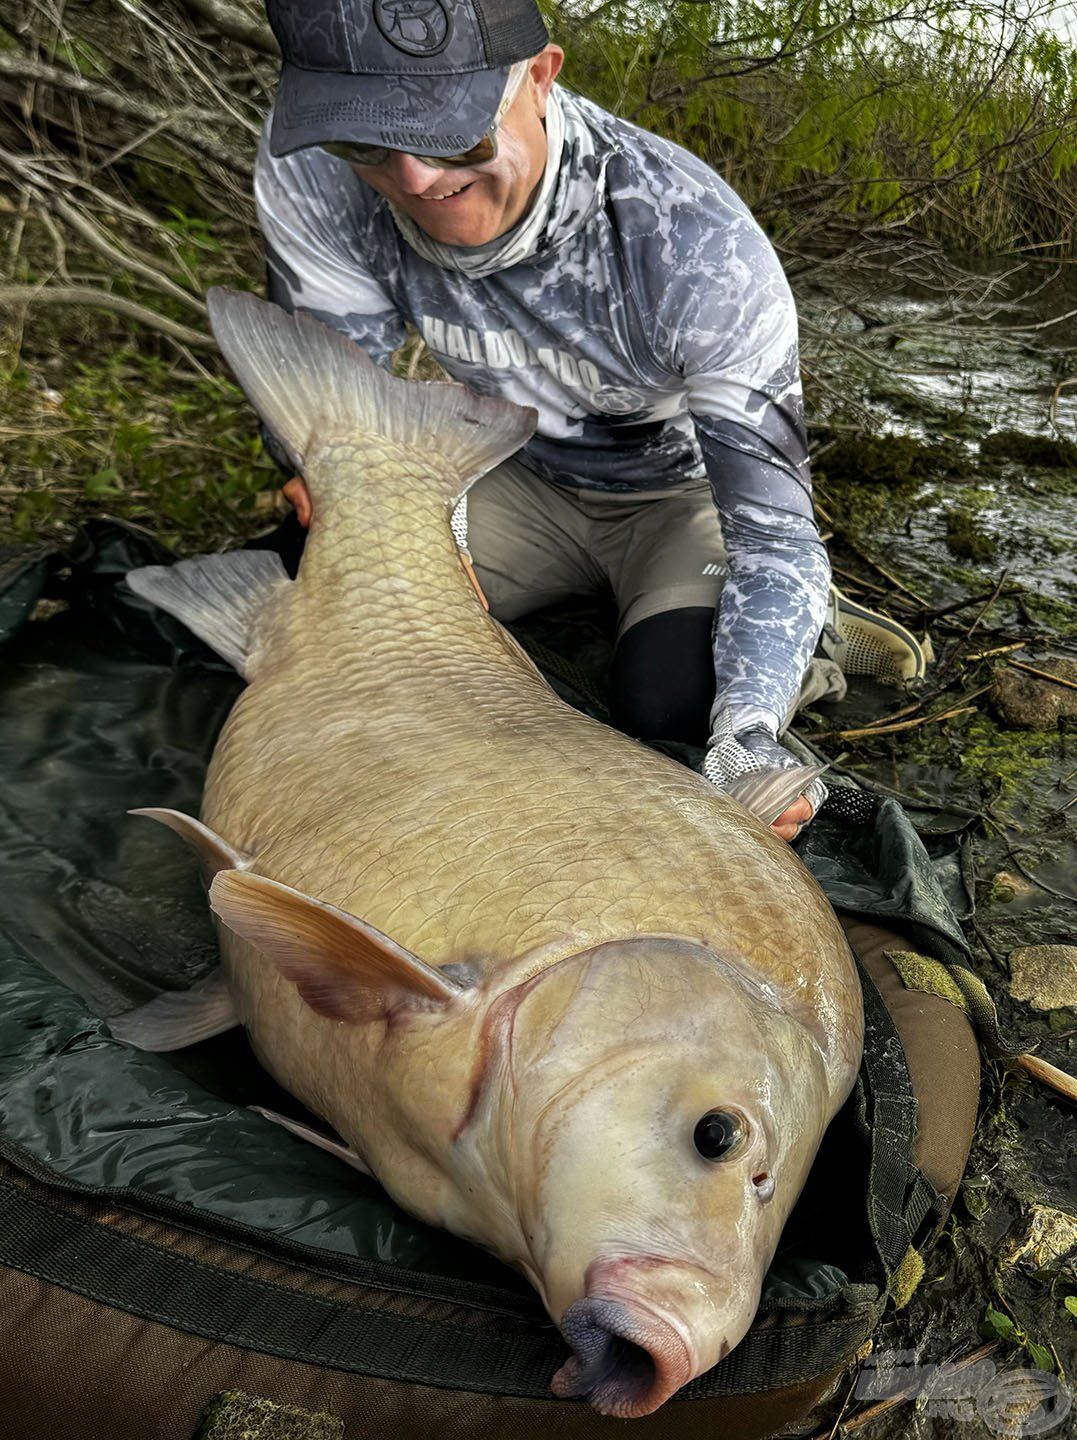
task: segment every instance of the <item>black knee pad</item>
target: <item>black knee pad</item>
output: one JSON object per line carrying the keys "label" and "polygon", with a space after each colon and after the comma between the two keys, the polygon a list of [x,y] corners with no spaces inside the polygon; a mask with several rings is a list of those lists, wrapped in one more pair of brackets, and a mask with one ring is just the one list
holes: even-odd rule
{"label": "black knee pad", "polygon": [[639,622],[624,633],[616,646],[610,673],[610,700],[613,723],[625,732],[643,740],[705,744],[709,731],[709,716],[714,697],[715,682],[712,640],[714,609],[702,607],[687,607],[663,612]]}
{"label": "black knee pad", "polygon": [[292,579],[296,578],[308,532],[300,525],[294,509],[285,518],[272,532],[248,542],[244,549],[263,549],[275,551],[279,554],[287,572]]}

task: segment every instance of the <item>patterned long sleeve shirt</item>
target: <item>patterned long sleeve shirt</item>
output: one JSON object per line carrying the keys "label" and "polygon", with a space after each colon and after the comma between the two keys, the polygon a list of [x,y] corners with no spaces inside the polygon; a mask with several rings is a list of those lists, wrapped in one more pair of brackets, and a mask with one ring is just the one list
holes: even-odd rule
{"label": "patterned long sleeve shirt", "polygon": [[490,245],[457,252],[430,242],[337,158],[316,147],[274,159],[262,139],[254,189],[267,250],[271,295],[288,308],[306,308],[347,333],[384,365],[413,324],[447,372],[474,389],[538,409],[538,431],[517,458],[540,475],[561,484],[623,492],[657,489],[708,476],[718,512],[729,565],[715,624],[716,709],[724,706],[736,731],[760,724],[775,732],[796,692],[823,623],[830,569],[813,515],[798,365],[796,312],[789,286],[771,245],[739,197],[707,166],[688,152],[555,86],[547,122],[549,157],[540,193],[526,220]]}

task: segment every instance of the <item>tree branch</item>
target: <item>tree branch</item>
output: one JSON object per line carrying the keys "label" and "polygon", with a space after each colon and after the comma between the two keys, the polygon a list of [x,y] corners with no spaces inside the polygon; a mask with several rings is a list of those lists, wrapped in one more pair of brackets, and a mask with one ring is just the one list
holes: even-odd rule
{"label": "tree branch", "polygon": [[108,309],[156,330],[179,343],[211,349],[215,343],[211,336],[178,323],[136,302],[108,291],[88,286],[53,286],[16,285],[0,287],[0,309],[26,304],[51,303],[83,305]]}

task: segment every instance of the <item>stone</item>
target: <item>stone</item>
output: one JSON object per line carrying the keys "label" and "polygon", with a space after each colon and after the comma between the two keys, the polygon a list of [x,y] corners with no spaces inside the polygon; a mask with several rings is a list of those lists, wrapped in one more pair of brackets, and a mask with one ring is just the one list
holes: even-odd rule
{"label": "stone", "polygon": [[1064,944],[1043,944],[1018,947],[1009,954],[1010,977],[1009,992],[1015,999],[1026,1001],[1038,1010],[1048,1011],[1077,1005],[1077,946]]}
{"label": "stone", "polygon": [[991,878],[985,903],[1011,903],[1016,900],[1036,895],[1038,891],[1037,887],[1021,875],[1006,871],[999,871]]}
{"label": "stone", "polygon": [[1001,1261],[1009,1267],[1023,1262],[1036,1271],[1060,1263],[1069,1274],[1077,1274],[1077,1218],[1061,1210],[1043,1205],[1033,1204],[1029,1212],[1026,1232],[1021,1238],[1012,1240],[1001,1253]]}
{"label": "stone", "polygon": [[[996,669],[990,696],[992,706],[1002,723],[1011,728],[1037,730],[1055,729],[1061,719],[1077,719],[1077,689],[1055,684],[1009,665],[1004,665]],[[1038,663],[1037,667],[1077,685],[1077,659],[1053,657]]]}

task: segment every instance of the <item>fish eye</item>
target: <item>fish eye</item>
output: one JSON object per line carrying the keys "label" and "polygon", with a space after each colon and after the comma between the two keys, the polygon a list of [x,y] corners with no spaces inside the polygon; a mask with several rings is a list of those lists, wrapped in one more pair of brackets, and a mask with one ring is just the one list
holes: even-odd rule
{"label": "fish eye", "polygon": [[732,1112],[716,1109],[705,1114],[696,1124],[693,1136],[694,1143],[698,1153],[705,1159],[711,1161],[725,1159],[740,1143],[746,1133],[747,1127],[742,1117]]}

